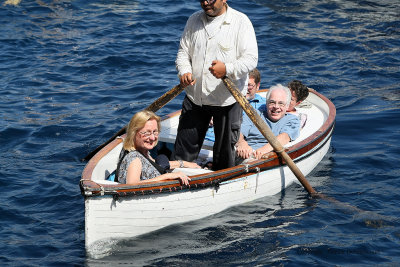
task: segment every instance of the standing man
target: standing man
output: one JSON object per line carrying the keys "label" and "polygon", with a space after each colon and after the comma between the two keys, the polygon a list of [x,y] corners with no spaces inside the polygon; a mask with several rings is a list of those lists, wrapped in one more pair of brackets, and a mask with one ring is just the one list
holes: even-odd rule
{"label": "standing man", "polygon": [[216,139],[213,150],[213,169],[217,170],[234,166],[235,160],[234,146],[238,141],[242,116],[242,111],[240,106],[225,87],[221,79],[225,76],[229,77],[242,92],[246,93],[248,78],[248,72],[256,67],[258,59],[258,48],[255,33],[251,22],[246,15],[229,7],[226,0],[200,0],[202,9],[191,16],[188,20],[181,38],[176,63],[181,85],[185,87],[186,95],[182,105],[182,112],[180,118],[174,152],[172,158],[176,160],[194,161],[197,157],[203,143],[211,117],[213,117],[215,135]]}

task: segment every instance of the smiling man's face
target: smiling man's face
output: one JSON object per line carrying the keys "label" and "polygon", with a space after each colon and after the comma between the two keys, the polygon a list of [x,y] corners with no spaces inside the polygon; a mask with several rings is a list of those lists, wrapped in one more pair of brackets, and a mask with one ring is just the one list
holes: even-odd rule
{"label": "smiling man's face", "polygon": [[278,89],[271,92],[270,98],[267,101],[267,111],[268,117],[271,121],[275,122],[281,119],[285,114],[287,110],[287,102],[286,104],[287,97],[285,91],[283,90]]}

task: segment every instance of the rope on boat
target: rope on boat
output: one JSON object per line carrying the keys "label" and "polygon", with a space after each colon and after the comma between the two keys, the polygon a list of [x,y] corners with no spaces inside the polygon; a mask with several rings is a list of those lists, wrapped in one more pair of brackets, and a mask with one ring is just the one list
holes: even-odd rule
{"label": "rope on boat", "polygon": [[281,150],[273,150],[277,153],[280,154],[285,151],[285,149],[283,146]]}
{"label": "rope on boat", "polygon": [[100,192],[101,196],[103,196],[105,191],[103,186],[99,184],[95,183],[100,187]]}
{"label": "rope on boat", "polygon": [[245,172],[248,173],[249,171],[249,164],[244,164],[245,168]]}
{"label": "rope on boat", "polygon": [[255,193],[257,193],[258,183],[260,171],[261,171],[259,167],[256,167],[255,170],[257,172],[256,179]]}
{"label": "rope on boat", "polygon": [[94,193],[90,191],[91,192],[87,192],[87,190],[85,190],[83,183],[85,181],[92,181],[89,179],[81,179],[80,182],[80,186],[82,195],[88,196],[86,195],[91,195]]}
{"label": "rope on boat", "polygon": [[[106,191],[104,187],[100,184],[95,182],[95,181],[88,179],[81,179],[80,182],[82,192],[85,192],[84,196],[85,195],[101,195],[101,196],[105,195]],[[94,193],[98,191],[98,190],[94,190],[88,191],[84,189],[83,182],[86,181],[92,182],[98,186],[99,187],[99,193]]]}

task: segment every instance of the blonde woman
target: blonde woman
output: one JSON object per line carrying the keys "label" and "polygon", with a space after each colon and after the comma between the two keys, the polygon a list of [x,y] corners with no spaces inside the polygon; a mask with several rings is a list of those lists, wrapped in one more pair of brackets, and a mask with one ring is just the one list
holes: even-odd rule
{"label": "blonde woman", "polygon": [[[159,116],[150,111],[140,111],[131,118],[127,130],[127,135],[124,141],[122,150],[119,159],[116,176],[118,182],[126,184],[136,184],[151,181],[170,180],[179,179],[182,184],[187,185],[189,184],[190,179],[186,174],[179,172],[164,173],[164,169],[156,163],[154,159],[150,155],[149,151],[157,145],[161,125]],[[200,166],[195,163],[183,161],[169,161],[170,168],[173,169],[178,167],[195,168],[200,168]]]}

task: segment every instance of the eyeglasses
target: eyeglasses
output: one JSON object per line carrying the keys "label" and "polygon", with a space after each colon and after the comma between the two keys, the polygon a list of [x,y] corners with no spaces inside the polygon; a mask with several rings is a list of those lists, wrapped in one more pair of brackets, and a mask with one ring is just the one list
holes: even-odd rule
{"label": "eyeglasses", "polygon": [[148,131],[144,132],[139,132],[143,137],[147,138],[151,136],[151,135],[155,135],[153,136],[158,137],[159,135],[159,131],[156,130],[152,132]]}
{"label": "eyeglasses", "polygon": [[286,105],[286,103],[281,101],[277,102],[273,100],[269,100],[268,103],[269,106],[277,106],[281,108],[285,107]]}
{"label": "eyeglasses", "polygon": [[215,0],[200,0],[200,3],[207,2],[208,5],[212,5],[217,1]]}
{"label": "eyeglasses", "polygon": [[247,85],[249,89],[250,87],[251,89],[255,87],[257,85],[255,84],[248,83],[250,84]]}

